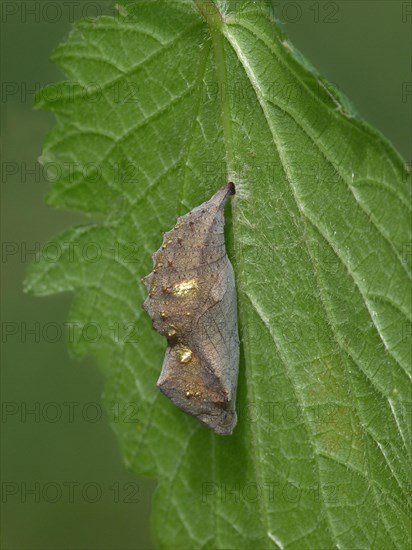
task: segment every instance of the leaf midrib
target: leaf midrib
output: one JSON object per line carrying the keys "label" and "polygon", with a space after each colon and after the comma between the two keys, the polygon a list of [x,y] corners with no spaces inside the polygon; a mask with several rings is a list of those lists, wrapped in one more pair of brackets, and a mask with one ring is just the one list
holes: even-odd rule
{"label": "leaf midrib", "polygon": [[[227,85],[226,68],[224,49],[224,39],[222,18],[215,5],[216,11],[213,15],[212,22],[208,16],[208,13],[204,14],[202,0],[193,0],[209,27],[212,41],[215,58],[216,73],[219,89],[225,90]],[[234,170],[235,158],[233,146],[230,106],[227,93],[221,94],[222,120],[228,178],[231,171]],[[254,441],[253,447],[256,451],[254,463],[254,468],[261,486],[263,486],[264,477],[261,465],[263,464],[260,447],[259,438],[260,427],[257,425],[256,432],[251,429],[251,434]],[[269,516],[265,499],[259,499],[259,505],[262,510],[261,516],[266,524],[266,530],[265,534],[271,545],[275,544],[276,547],[281,547],[274,540],[271,527],[269,524]],[[217,460],[216,451],[216,446],[213,445],[213,468],[214,472]],[[240,330],[244,320],[241,308],[239,308],[239,320]],[[252,396],[252,402],[255,394],[255,389],[252,382],[248,386]],[[232,221],[234,238],[236,238],[236,228],[235,217],[234,215]],[[215,533],[216,541],[218,535],[216,525],[217,506],[216,504],[214,517],[215,519]]]}

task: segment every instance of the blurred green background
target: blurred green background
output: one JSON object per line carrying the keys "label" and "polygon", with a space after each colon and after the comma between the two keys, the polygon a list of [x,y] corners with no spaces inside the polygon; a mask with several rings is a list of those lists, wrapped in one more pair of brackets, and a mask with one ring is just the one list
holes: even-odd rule
{"label": "blurred green background", "polygon": [[[63,329],[71,299],[69,294],[40,299],[22,294],[22,280],[33,255],[28,253],[68,226],[90,222],[90,218],[45,207],[43,199],[48,186],[36,161],[41,153],[42,141],[55,122],[49,114],[32,110],[34,90],[64,77],[48,59],[53,48],[67,36],[72,21],[82,17],[113,12],[113,2],[66,2],[1,2],[1,22],[2,246],[2,362],[1,381],[2,401],[1,468],[2,488],[1,549],[151,549],[149,522],[151,498],[156,482],[129,474],[124,467],[115,437],[109,425],[114,412],[110,411],[93,421],[99,410],[104,379],[92,359],[77,361],[69,357],[64,335],[60,337],[55,327]],[[351,100],[361,115],[384,134],[410,163],[411,83],[410,60],[412,11],[410,2],[380,0],[319,2],[309,0],[297,2],[274,1],[275,11],[292,41],[322,74],[338,86]],[[40,335],[29,333],[36,325]]]}

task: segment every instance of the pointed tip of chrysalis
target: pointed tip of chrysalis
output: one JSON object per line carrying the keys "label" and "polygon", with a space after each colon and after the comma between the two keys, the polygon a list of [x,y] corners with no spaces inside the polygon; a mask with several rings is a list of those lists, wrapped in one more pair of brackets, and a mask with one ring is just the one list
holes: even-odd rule
{"label": "pointed tip of chrysalis", "polygon": [[219,209],[223,208],[226,202],[228,197],[235,194],[235,184],[232,182],[228,182],[216,192],[210,200],[203,204],[198,208],[203,207],[203,213],[205,204],[210,208],[215,208]]}
{"label": "pointed tip of chrysalis", "polygon": [[227,188],[228,195],[234,195],[236,192],[235,188],[235,184],[232,182],[228,182],[226,186]]}

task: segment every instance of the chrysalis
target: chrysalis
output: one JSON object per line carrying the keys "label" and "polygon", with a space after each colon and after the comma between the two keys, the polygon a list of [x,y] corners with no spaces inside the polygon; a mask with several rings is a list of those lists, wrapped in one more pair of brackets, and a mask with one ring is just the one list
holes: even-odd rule
{"label": "chrysalis", "polygon": [[176,406],[219,434],[228,435],[232,433],[237,421],[235,405],[239,358],[239,345],[237,323],[237,310],[234,272],[226,253],[224,238],[224,205],[228,196],[235,193],[234,183],[228,183],[209,200],[178,219],[175,228],[164,234],[162,247],[152,255],[154,270],[142,280],[150,292],[143,306],[150,316],[154,329],[167,338],[168,345],[157,386]]}

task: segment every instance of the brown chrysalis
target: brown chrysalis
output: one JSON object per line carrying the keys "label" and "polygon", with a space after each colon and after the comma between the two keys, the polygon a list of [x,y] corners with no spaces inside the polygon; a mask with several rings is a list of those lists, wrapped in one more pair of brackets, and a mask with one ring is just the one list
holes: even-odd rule
{"label": "brown chrysalis", "polygon": [[150,316],[154,329],[167,338],[168,342],[162,369],[157,386],[176,406],[219,434],[228,435],[232,433],[237,421],[235,405],[239,358],[236,294],[233,268],[226,254],[224,238],[224,205],[228,196],[235,193],[234,183],[228,183],[209,200],[178,219],[174,228],[164,234],[162,247],[152,255],[154,270],[142,280],[150,293],[143,306]]}

